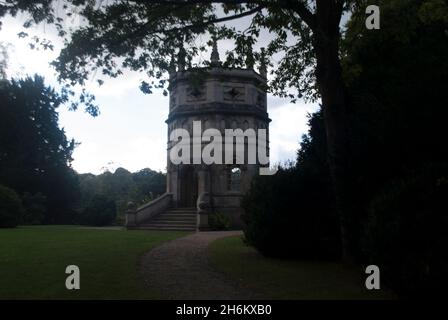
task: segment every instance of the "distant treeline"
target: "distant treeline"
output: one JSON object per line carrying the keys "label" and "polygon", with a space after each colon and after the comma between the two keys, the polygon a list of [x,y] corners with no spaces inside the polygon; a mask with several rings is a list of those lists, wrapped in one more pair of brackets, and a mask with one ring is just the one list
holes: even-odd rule
{"label": "distant treeline", "polygon": [[[81,196],[77,212],[84,212],[100,198],[104,198],[112,201],[116,207],[117,219],[114,223],[123,224],[124,220],[124,216],[128,202],[132,202],[138,206],[152,200],[165,192],[166,186],[166,176],[164,173],[155,171],[148,168],[132,173],[123,168],[117,168],[114,173],[107,171],[99,175],[87,174],[79,174],[79,181]],[[85,222],[91,224],[99,224],[89,220],[91,217],[87,216]],[[96,210],[92,210],[92,214],[95,215]]]}
{"label": "distant treeline", "polygon": [[9,81],[0,80],[0,227],[10,227],[19,224],[86,224],[97,225],[122,224],[127,202],[132,201],[138,205],[165,192],[165,174],[147,168],[133,173],[119,167],[114,173],[106,172],[99,175],[87,174],[78,174],[71,168],[72,154],[76,144],[74,140],[68,140],[63,129],[59,128],[57,108],[68,100],[65,96],[45,85],[43,77],[36,76],[23,79]]}

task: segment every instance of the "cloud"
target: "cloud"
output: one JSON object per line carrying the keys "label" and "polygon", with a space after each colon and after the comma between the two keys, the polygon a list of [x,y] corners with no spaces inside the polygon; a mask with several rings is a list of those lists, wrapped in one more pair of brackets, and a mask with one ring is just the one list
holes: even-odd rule
{"label": "cloud", "polygon": [[267,103],[270,110],[271,110],[274,108],[281,107],[290,104],[290,100],[285,98],[277,97],[279,96],[274,96],[270,94],[268,94],[267,99]]}
{"label": "cloud", "polygon": [[308,129],[308,114],[317,111],[318,107],[316,104],[309,104],[301,103],[293,104],[289,103],[269,110],[269,115],[272,120],[269,131],[270,133],[270,154],[272,163],[281,163],[290,160],[295,160],[297,151],[299,147],[299,142],[303,134],[307,133]]}
{"label": "cloud", "polygon": [[145,79],[146,75],[141,72],[135,72],[131,71],[123,70],[123,75],[117,78],[101,78],[104,80],[104,84],[100,86],[97,81],[100,77],[93,77],[87,82],[85,87],[87,91],[93,94],[97,97],[104,97],[121,98],[125,97],[129,93],[141,92],[139,88],[141,81]]}

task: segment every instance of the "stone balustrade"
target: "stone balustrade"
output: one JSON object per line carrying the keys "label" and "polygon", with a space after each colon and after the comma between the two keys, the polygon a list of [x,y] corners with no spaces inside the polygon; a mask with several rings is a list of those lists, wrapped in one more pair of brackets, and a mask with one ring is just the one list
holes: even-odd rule
{"label": "stone balustrade", "polygon": [[173,195],[170,193],[166,193],[161,196],[137,208],[133,203],[128,203],[128,208],[126,214],[126,221],[125,226],[128,228],[136,227],[143,222],[165,211],[172,206],[172,201]]}

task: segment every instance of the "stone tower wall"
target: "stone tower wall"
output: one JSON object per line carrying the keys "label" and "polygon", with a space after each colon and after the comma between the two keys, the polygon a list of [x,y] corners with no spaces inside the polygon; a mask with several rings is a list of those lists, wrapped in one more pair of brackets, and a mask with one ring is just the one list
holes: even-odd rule
{"label": "stone tower wall", "polygon": [[[177,143],[168,141],[173,130],[180,128],[186,129],[193,138],[193,121],[201,121],[202,132],[207,129],[212,128],[219,130],[224,140],[225,129],[269,129],[269,120],[267,112],[266,79],[252,70],[238,69],[226,69],[219,67],[208,68],[172,73],[170,79],[170,98],[169,115],[166,121],[168,128],[167,167],[167,191],[173,194],[174,203],[178,206],[191,205],[193,201],[186,201],[185,198],[198,197],[201,193],[206,192],[210,195],[211,212],[218,212],[228,215],[231,219],[234,227],[241,227],[241,214],[240,201],[242,196],[248,189],[254,175],[258,174],[259,164],[245,164],[232,166],[223,164],[186,164],[174,165],[170,160],[169,155],[171,148]],[[241,170],[241,178],[238,190],[229,189],[229,170],[236,167]]]}

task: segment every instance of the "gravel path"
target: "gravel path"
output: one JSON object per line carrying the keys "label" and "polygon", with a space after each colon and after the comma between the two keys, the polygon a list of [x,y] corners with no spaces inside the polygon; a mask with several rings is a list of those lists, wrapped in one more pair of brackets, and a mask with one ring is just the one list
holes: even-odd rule
{"label": "gravel path", "polygon": [[257,297],[251,292],[226,278],[224,275],[214,270],[209,266],[207,256],[207,246],[213,241],[220,238],[229,236],[242,235],[241,231],[224,231],[220,232],[200,232],[170,241],[161,245],[146,253],[143,257],[141,263],[141,272],[147,286],[153,288],[157,288],[165,299],[256,299]]}

